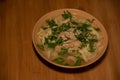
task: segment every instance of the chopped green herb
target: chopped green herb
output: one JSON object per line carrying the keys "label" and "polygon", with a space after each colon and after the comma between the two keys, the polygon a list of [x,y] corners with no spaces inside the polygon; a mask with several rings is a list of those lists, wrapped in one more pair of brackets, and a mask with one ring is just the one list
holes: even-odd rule
{"label": "chopped green herb", "polygon": [[57,54],[62,55],[63,55],[68,53],[68,49],[64,48],[61,48],[61,51]]}
{"label": "chopped green herb", "polygon": [[44,50],[44,46],[39,44],[37,44],[37,47],[41,49],[42,50]]}
{"label": "chopped green herb", "polygon": [[80,35],[76,35],[76,38],[80,41],[86,43],[87,43],[87,40],[83,34],[78,34]]}
{"label": "chopped green herb", "polygon": [[80,32],[86,33],[91,32],[91,30],[87,28],[90,27],[86,24],[81,25],[83,26],[78,26],[74,29],[74,33],[78,32],[76,31],[82,31]]}
{"label": "chopped green herb", "polygon": [[55,35],[60,34],[61,30],[60,31],[59,27],[54,28],[52,30],[52,34]]}
{"label": "chopped green herb", "polygon": [[48,47],[51,48],[55,48],[56,44],[57,43],[48,43]]}
{"label": "chopped green herb", "polygon": [[[77,39],[82,42],[81,46],[79,48],[81,49],[86,46],[87,46],[88,43],[89,45],[89,52],[94,52],[95,51],[94,44],[96,41],[95,40],[97,39],[96,35],[89,33],[92,31],[88,29],[90,28],[87,28],[91,25],[89,24],[83,23],[82,26],[77,26],[74,30],[74,34]],[[79,34],[77,34],[77,30],[78,32],[80,29],[81,33]],[[89,22],[95,21],[93,20]]]}
{"label": "chopped green herb", "polygon": [[58,64],[62,64],[64,61],[64,59],[60,57],[53,59],[52,61]]}
{"label": "chopped green herb", "polygon": [[63,23],[60,27],[61,32],[62,31],[66,31],[71,28],[70,23]]}
{"label": "chopped green herb", "polygon": [[72,18],[72,14],[68,11],[64,11],[64,13],[62,15],[63,18],[66,19],[71,19]]}
{"label": "chopped green herb", "polygon": [[47,45],[49,43],[48,38],[45,37],[44,40],[45,38],[44,45]]}
{"label": "chopped green herb", "polygon": [[90,24],[84,23],[83,23],[82,27],[87,28],[90,26]]}
{"label": "chopped green herb", "polygon": [[82,43],[79,48],[81,49],[87,46],[87,44],[83,43]]}
{"label": "chopped green herb", "polygon": [[57,43],[51,42],[50,42],[48,38],[45,38],[44,46],[45,45],[46,45],[50,48],[55,48],[56,44]]}
{"label": "chopped green herb", "polygon": [[70,24],[68,23],[63,23],[63,24],[52,29],[52,34],[56,35],[62,33],[60,32],[66,31],[71,28]]}
{"label": "chopped green herb", "polygon": [[84,23],[81,27],[76,27],[83,32],[89,31],[88,27],[91,25],[89,25]]}
{"label": "chopped green herb", "polygon": [[95,27],[93,28],[97,31],[99,31],[101,30],[97,27]]}
{"label": "chopped green herb", "polygon": [[81,35],[85,38],[87,39],[90,34],[90,31],[85,31],[87,32],[82,32]]}
{"label": "chopped green herb", "polygon": [[87,19],[87,20],[90,24],[94,22],[95,19]]}
{"label": "chopped green herb", "polygon": [[57,26],[56,22],[52,19],[48,19],[47,21],[46,19],[46,23],[50,26],[51,29],[53,26]]}
{"label": "chopped green herb", "polygon": [[79,23],[75,21],[71,21],[72,24],[74,25],[78,25]]}
{"label": "chopped green herb", "polygon": [[57,39],[57,36],[53,35],[49,35],[48,38],[48,39],[52,41]]}
{"label": "chopped green herb", "polygon": [[58,45],[62,45],[64,41],[62,37],[58,37],[54,35],[49,35],[49,36],[45,38],[44,46],[45,45],[46,45],[50,48],[54,48]]}
{"label": "chopped green herb", "polygon": [[95,50],[94,46],[95,42],[99,42],[98,41],[97,39],[89,39],[89,52],[94,52]]}
{"label": "chopped green herb", "polygon": [[58,38],[58,39],[56,43],[59,45],[63,44],[63,38],[62,37]]}
{"label": "chopped green herb", "polygon": [[76,64],[75,62],[74,66],[78,66],[82,64],[83,61],[84,63],[84,59],[80,57],[76,57]]}

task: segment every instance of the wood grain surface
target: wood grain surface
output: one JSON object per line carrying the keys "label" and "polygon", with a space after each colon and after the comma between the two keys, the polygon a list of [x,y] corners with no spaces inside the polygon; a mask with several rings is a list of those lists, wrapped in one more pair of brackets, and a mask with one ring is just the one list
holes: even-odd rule
{"label": "wood grain surface", "polygon": [[[120,1],[118,0],[0,0],[0,80],[120,80],[120,29]],[[32,44],[32,30],[36,22],[40,17],[49,12],[53,10],[59,9],[63,9],[61,8],[71,8],[83,10],[91,14],[101,21],[101,22],[105,27],[108,34],[109,42],[109,44],[104,56],[98,61],[95,63],[91,65],[81,69],[74,70],[70,70],[59,68],[48,63],[41,58],[34,49],[33,45]]]}

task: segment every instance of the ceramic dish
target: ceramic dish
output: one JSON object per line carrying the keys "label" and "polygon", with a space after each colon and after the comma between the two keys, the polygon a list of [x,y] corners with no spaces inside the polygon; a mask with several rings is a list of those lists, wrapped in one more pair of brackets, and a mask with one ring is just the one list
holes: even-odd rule
{"label": "ceramic dish", "polygon": [[34,47],[41,57],[50,63],[57,66],[64,68],[71,68],[69,69],[75,68],[79,68],[87,66],[97,61],[104,53],[107,47],[108,41],[108,39],[106,31],[103,25],[96,18],[84,11],[75,9],[60,9],[48,13],[39,19],[35,25],[33,31],[32,36]]}

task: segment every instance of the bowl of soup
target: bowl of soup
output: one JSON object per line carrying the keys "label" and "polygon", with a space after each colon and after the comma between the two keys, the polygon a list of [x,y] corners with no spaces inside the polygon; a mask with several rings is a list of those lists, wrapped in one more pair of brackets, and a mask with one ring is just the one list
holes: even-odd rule
{"label": "bowl of soup", "polygon": [[48,62],[54,65],[64,68],[71,68],[69,69],[75,68],[79,68],[87,66],[95,62],[99,59],[100,59],[103,54],[104,54],[107,47],[108,41],[108,39],[106,31],[104,27],[100,22],[100,21],[88,13],[84,11],[75,9],[60,9],[58,10],[52,11],[46,14],[39,19],[36,23],[33,30],[32,36],[33,44],[36,50],[40,56]]}

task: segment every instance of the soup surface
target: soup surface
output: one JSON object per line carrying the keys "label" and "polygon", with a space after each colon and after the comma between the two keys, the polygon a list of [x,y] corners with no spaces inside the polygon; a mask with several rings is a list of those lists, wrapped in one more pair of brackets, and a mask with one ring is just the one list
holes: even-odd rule
{"label": "soup surface", "polygon": [[78,17],[74,15],[68,11],[64,11],[62,14],[54,18],[50,17],[52,18],[47,19],[43,25],[44,26],[40,26],[39,30],[37,33],[37,47],[43,52],[44,56],[55,63],[62,65],[69,66],[80,66],[80,65],[85,63],[90,60],[93,56],[97,54],[97,52],[99,49],[101,45],[102,41],[101,31],[99,27],[100,26],[94,25],[95,19],[89,19],[82,17]]}

